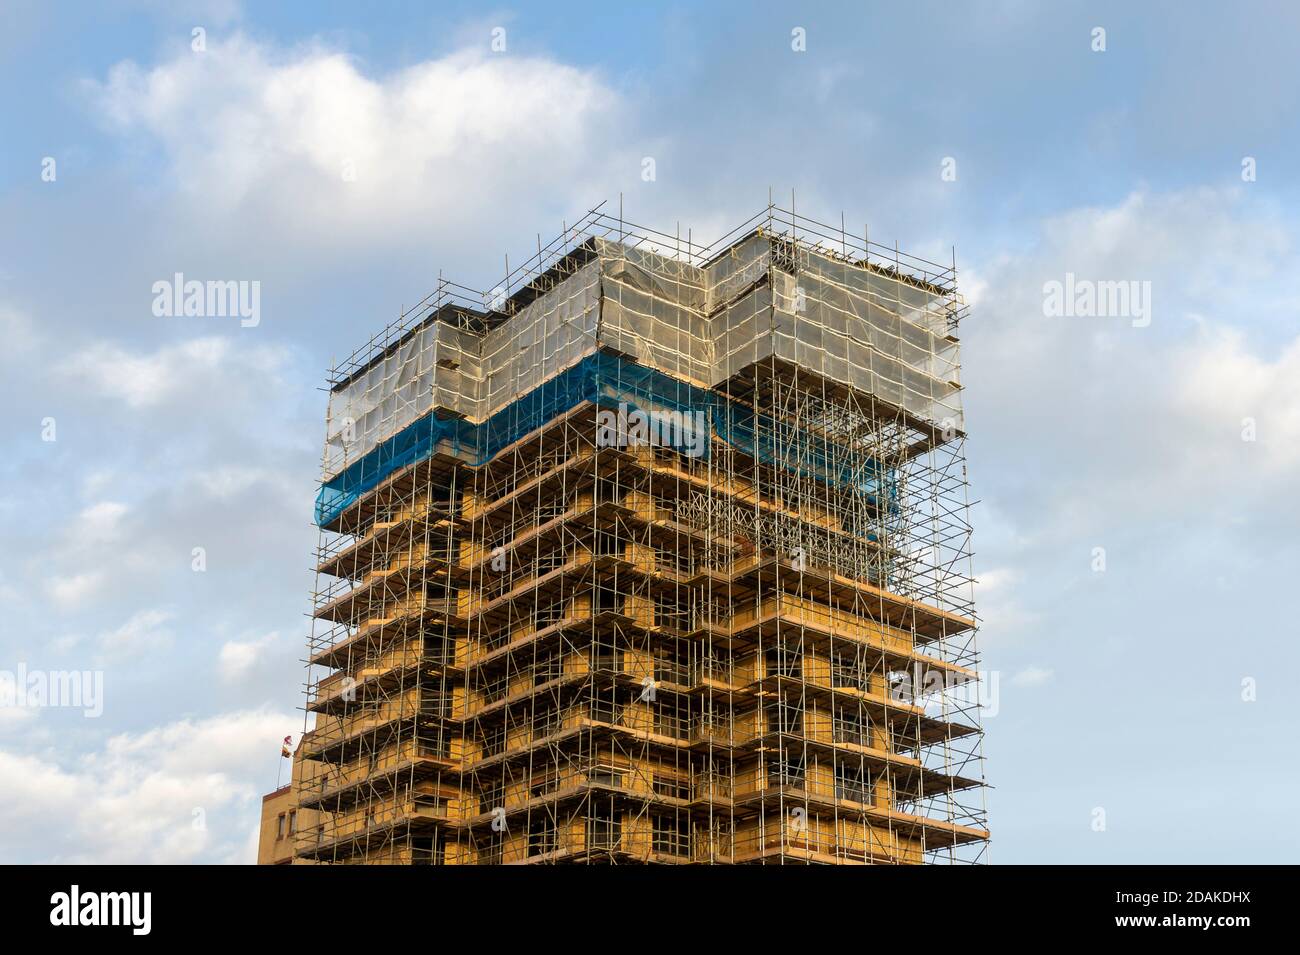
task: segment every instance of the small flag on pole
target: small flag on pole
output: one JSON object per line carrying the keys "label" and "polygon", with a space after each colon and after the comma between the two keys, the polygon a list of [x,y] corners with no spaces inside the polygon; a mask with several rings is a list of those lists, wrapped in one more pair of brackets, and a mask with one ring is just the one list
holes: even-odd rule
{"label": "small flag on pole", "polygon": [[282,758],[292,758],[292,753],[291,747],[292,741],[292,736],[287,734],[284,738],[282,748]]}

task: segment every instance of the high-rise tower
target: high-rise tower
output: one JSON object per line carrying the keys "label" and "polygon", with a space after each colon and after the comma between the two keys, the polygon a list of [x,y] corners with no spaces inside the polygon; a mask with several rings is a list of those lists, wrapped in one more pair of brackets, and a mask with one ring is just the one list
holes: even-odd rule
{"label": "high-rise tower", "polygon": [[428,298],[333,371],[318,522],[322,529],[307,684],[308,727],[294,771],[296,805],[313,821],[295,832],[297,861],[462,864],[575,862],[744,863],[981,861],[987,843],[970,570],[970,536],[956,332],[964,310],[952,268],[910,257],[772,207],[707,248],[593,212],[484,295],[443,280]]}

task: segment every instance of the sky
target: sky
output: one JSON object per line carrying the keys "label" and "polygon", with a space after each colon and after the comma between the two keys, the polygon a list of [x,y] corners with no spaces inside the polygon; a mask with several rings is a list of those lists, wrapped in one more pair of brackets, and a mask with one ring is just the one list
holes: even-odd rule
{"label": "sky", "polygon": [[[1292,862],[1300,845],[1291,827],[1259,825],[1295,801],[1296,719],[1283,676],[1300,664],[1292,594],[1300,528],[1300,269],[1298,9],[1284,3],[1118,3],[824,4],[797,12],[777,3],[468,5],[123,0],[92,4],[1,1],[0,11],[0,427],[0,673],[92,673],[82,705],[0,705],[0,862],[252,862],[261,796],[286,778],[279,740],[298,733],[327,369],[432,289],[440,272],[481,289],[598,201],[619,202],[636,223],[711,239],[791,193],[801,214],[868,227],[873,240],[956,266],[971,311],[961,330],[981,649],[992,698],[985,718],[991,863]],[[176,276],[259,283],[258,319],[156,315],[154,285]],[[1134,283],[1128,309],[1052,309],[1046,288],[1076,282]]]}

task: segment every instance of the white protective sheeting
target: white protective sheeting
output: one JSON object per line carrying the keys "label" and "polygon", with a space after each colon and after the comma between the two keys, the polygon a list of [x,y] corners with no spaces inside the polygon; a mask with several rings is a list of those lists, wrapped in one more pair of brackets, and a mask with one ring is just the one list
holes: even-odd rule
{"label": "white protective sheeting", "polygon": [[755,233],[732,246],[701,267],[647,249],[601,239],[591,240],[595,256],[576,272],[484,334],[435,321],[415,329],[330,395],[325,470],[329,478],[434,408],[478,423],[601,347],[618,351],[649,367],[702,386],[714,386],[756,362],[776,356],[894,405],[921,419],[962,431],[958,343],[946,333],[951,298],[929,288],[807,247]]}

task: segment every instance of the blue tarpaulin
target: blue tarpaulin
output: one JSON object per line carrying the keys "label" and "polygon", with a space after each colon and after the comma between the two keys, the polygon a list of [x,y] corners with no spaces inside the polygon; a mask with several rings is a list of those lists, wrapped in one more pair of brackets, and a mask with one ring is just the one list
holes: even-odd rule
{"label": "blue tarpaulin", "polygon": [[[315,509],[316,524],[329,525],[356,500],[398,470],[425,459],[440,449],[473,465],[485,464],[505,447],[583,402],[651,416],[679,412],[710,423],[715,434],[723,441],[750,456],[865,495],[876,504],[883,480],[890,511],[896,511],[896,486],[891,472],[885,472],[871,459],[771,416],[760,414],[714,391],[700,388],[619,356],[597,352],[522,396],[480,424],[428,414],[381,443],[320,487]],[[707,455],[708,441],[701,448]]]}

